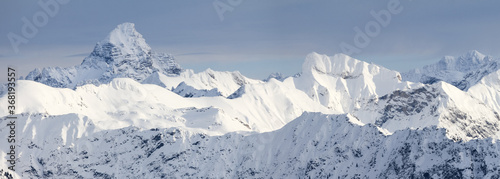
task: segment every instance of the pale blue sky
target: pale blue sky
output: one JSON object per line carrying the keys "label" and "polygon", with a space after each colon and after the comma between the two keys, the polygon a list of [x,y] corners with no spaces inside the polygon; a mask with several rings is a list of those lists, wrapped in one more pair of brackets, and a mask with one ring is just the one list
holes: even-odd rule
{"label": "pale blue sky", "polygon": [[[198,72],[208,68],[231,71],[236,70],[249,77],[263,79],[272,72],[281,72],[286,75],[292,75],[300,71],[304,56],[313,51],[329,55],[341,52],[340,46],[342,42],[353,45],[355,34],[354,27],[364,29],[366,24],[375,20],[370,11],[378,12],[387,9],[388,0],[375,1],[363,0],[344,1],[321,0],[314,1],[298,0],[242,0],[242,4],[232,5],[226,0],[217,0],[223,4],[227,4],[233,10],[224,13],[224,21],[220,20],[212,0],[144,1],[118,0],[73,0],[60,6],[59,11],[52,17],[48,16],[48,23],[38,28],[38,32],[35,36],[19,46],[19,52],[15,53],[6,34],[13,33],[22,36],[23,16],[31,21],[35,15],[45,12],[38,2],[45,2],[49,0],[34,1],[30,0],[6,0],[0,2],[0,59],[2,66],[11,65],[18,68],[19,74],[23,76],[36,67],[55,66],[65,67],[79,64],[92,50],[96,42],[102,40],[116,25],[126,22],[136,23],[136,28],[155,51],[166,52],[174,55],[183,68],[193,69]],[[400,0],[402,11],[398,14],[392,14],[390,23],[385,27],[381,27],[379,34],[371,38],[370,44],[352,56],[362,60],[375,63],[399,71],[404,71],[438,61],[442,56],[449,55],[457,56],[474,49],[488,55],[500,58],[500,10],[500,1],[471,0],[416,1]],[[5,74],[6,68],[2,67],[0,73]]]}

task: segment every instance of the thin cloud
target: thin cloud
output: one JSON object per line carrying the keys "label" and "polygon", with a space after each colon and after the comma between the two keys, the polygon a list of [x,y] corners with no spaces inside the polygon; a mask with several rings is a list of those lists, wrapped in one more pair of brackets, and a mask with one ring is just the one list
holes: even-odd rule
{"label": "thin cloud", "polygon": [[189,53],[177,54],[173,56],[190,56],[205,55],[211,55],[215,53],[203,52],[196,52],[194,53]]}
{"label": "thin cloud", "polygon": [[89,55],[89,53],[78,53],[80,54],[76,54],[65,56],[66,57],[85,57]]}
{"label": "thin cloud", "polygon": [[0,58],[8,58],[19,57],[23,55],[17,54],[10,54],[4,55],[6,54],[0,54]]}

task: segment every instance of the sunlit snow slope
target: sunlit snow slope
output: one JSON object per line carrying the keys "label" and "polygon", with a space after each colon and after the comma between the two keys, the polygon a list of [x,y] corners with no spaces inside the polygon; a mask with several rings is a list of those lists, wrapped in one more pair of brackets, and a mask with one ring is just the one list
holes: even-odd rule
{"label": "sunlit snow slope", "polygon": [[[4,159],[0,163],[0,177],[11,178],[257,178],[500,178],[500,157],[498,141],[500,134],[500,72],[497,60],[474,51],[457,58],[446,57],[438,63],[404,73],[391,70],[341,54],[330,56],[314,53],[307,54],[299,74],[289,77],[274,73],[266,80],[251,79],[238,72],[223,72],[210,69],[197,73],[189,69],[182,69],[173,56],[154,52],[131,22],[120,25],[101,41],[81,64],[69,68],[49,67],[36,69],[16,83],[17,159],[16,171],[10,171]],[[7,136],[9,132],[6,89],[3,85],[0,89],[0,136]],[[6,159],[8,150],[7,140],[1,139],[0,158]]]}

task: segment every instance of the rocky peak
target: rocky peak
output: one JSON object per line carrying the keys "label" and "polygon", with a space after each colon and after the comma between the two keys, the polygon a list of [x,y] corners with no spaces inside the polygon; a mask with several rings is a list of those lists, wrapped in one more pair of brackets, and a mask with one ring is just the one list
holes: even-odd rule
{"label": "rocky peak", "polygon": [[53,68],[51,67],[33,71],[25,79],[37,81],[55,87],[67,87],[71,88],[85,84],[91,83],[96,84],[105,83],[110,81],[115,78],[130,78],[140,82],[152,74],[156,72],[168,75],[178,75],[183,71],[172,55],[153,52],[140,33],[136,31],[133,23],[124,23],[119,25],[103,40],[97,43],[93,51],[85,58],[81,64],[73,67],[63,68]]}
{"label": "rocky peak", "polygon": [[119,25],[103,40],[97,43],[92,53],[84,60],[82,64],[91,63],[96,63],[92,60],[95,58],[102,60],[108,64],[119,63],[123,60],[128,59],[134,59],[151,56],[152,52],[150,47],[140,33],[137,32],[135,28],[133,23],[124,23]]}
{"label": "rocky peak", "polygon": [[460,56],[457,58],[450,56],[446,56],[441,59],[438,63],[437,66],[429,65],[423,68],[426,68],[438,70],[454,70],[462,72],[468,72],[482,66],[483,65],[492,61],[492,57],[486,56],[475,50],[472,50],[465,54]]}

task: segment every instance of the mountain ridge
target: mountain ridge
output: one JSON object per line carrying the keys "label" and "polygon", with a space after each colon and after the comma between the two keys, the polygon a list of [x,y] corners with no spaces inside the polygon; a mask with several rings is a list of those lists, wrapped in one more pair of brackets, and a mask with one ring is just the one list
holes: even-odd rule
{"label": "mountain ridge", "polygon": [[[23,80],[18,80],[16,91],[19,95],[16,104],[17,128],[22,129],[19,135],[19,164],[15,173],[8,171],[6,163],[0,163],[0,175],[29,178],[67,177],[72,178],[155,178],[170,177],[257,178],[261,177],[288,178],[292,177],[333,178],[466,178],[499,177],[500,101],[500,72],[497,61],[474,50],[458,58],[445,57],[439,62],[404,74],[341,54],[329,56],[312,52],[306,56],[300,74],[284,78],[281,74],[271,74],[267,80],[250,79],[239,72],[215,71],[210,69],[197,73],[189,69],[182,69],[171,55],[154,53],[131,22],[118,25],[105,39],[97,43],[92,53],[79,65],[66,68],[52,67],[34,70]],[[0,88],[0,118],[8,115],[6,87]],[[7,135],[7,120],[0,120],[0,135]],[[0,147],[0,158],[6,158],[7,151]],[[419,79],[414,82],[408,81],[409,77]],[[445,74],[459,74],[451,78]],[[434,81],[422,81],[434,77]]]}
{"label": "mountain ridge", "polygon": [[[23,171],[22,177],[51,177],[116,178],[143,177],[147,178],[168,177],[241,177],[245,178],[252,177],[337,177],[347,178],[366,177],[370,178],[431,177],[445,178],[498,177],[499,167],[498,160],[500,144],[484,140],[477,140],[461,143],[454,142],[445,136],[446,130],[432,127],[415,130],[408,129],[396,132],[391,135],[385,135],[372,125],[357,125],[349,122],[352,117],[348,115],[326,115],[318,113],[305,113],[298,118],[277,131],[247,135],[229,133],[222,136],[208,136],[202,133],[195,133],[175,128],[142,130],[132,127],[98,132],[76,139],[81,144],[76,146],[66,145],[56,136],[48,136],[54,144],[63,144],[56,150],[57,145],[42,144],[41,141],[35,141],[30,144],[21,145],[25,155],[34,156],[33,159],[21,158],[19,169]],[[54,155],[59,157],[49,157]]]}
{"label": "mountain ridge", "polygon": [[72,88],[86,84],[100,84],[110,82],[113,78],[124,77],[131,78],[138,81],[142,81],[154,72],[158,72],[167,75],[178,75],[183,71],[179,64],[175,61],[173,56],[166,54],[153,52],[142,36],[142,35],[135,30],[134,24],[130,23],[124,23],[119,25],[103,40],[96,44],[93,51],[84,59],[80,65],[66,68],[51,67],[40,69],[36,69],[28,74],[25,79],[39,82],[50,86],[64,88]]}
{"label": "mountain ridge", "polygon": [[404,73],[402,78],[408,81],[421,82],[426,84],[430,84],[439,81],[444,81],[453,85],[462,90],[466,91],[482,79],[483,77],[500,69],[500,60],[494,59],[490,56],[486,56],[475,50],[473,50],[456,58],[451,56],[444,56],[438,63],[427,65],[421,68],[417,68]]}

